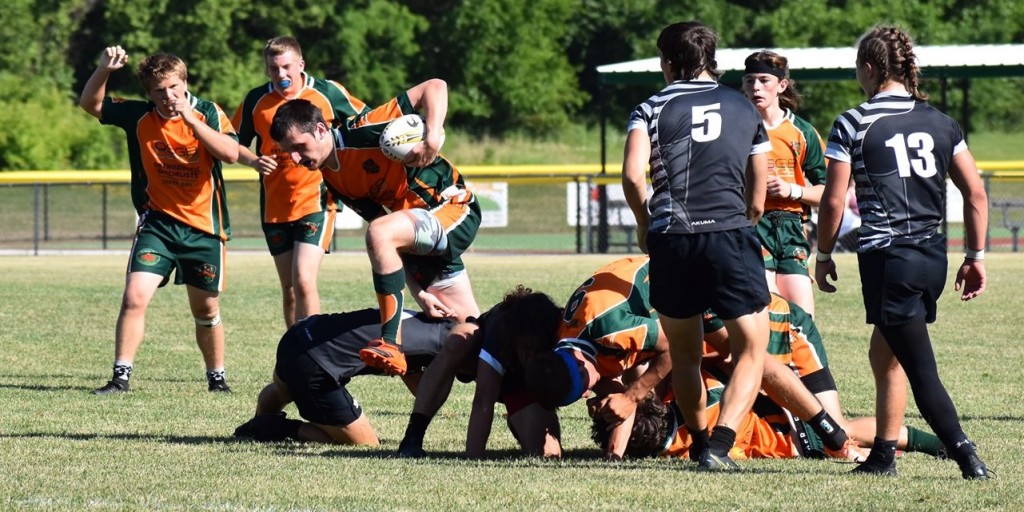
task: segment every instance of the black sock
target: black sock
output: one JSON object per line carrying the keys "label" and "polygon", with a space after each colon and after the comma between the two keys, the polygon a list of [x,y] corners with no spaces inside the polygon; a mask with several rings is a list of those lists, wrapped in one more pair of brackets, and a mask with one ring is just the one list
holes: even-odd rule
{"label": "black sock", "polygon": [[701,452],[709,446],[710,442],[709,433],[705,430],[694,430],[686,427],[691,439],[691,445],[689,451],[689,456],[690,460],[696,462],[700,456]]}
{"label": "black sock", "polygon": [[720,456],[727,456],[735,443],[736,434],[734,430],[723,425],[719,425],[714,428],[711,435],[709,446],[711,453]]}
{"label": "black sock", "polygon": [[823,408],[819,413],[812,417],[809,423],[812,429],[822,440],[825,446],[831,450],[838,450],[842,448],[848,438],[846,433]]}
{"label": "black sock", "polygon": [[871,451],[866,461],[862,464],[865,466],[880,469],[885,469],[892,465],[895,461],[895,456],[897,444],[897,440],[885,440],[875,437]]}
{"label": "black sock", "polygon": [[421,445],[430,422],[431,422],[431,418],[421,413],[412,413],[410,416],[406,431],[403,440],[402,439],[403,444],[409,442],[414,442],[418,445]]}

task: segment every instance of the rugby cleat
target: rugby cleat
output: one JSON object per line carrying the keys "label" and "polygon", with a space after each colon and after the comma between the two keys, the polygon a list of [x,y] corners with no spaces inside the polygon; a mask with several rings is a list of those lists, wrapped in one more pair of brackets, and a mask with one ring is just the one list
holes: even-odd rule
{"label": "rugby cleat", "polygon": [[994,474],[989,470],[984,462],[975,454],[971,454],[962,462],[958,462],[961,469],[963,478],[969,480],[987,480]]}
{"label": "rugby cleat", "polygon": [[376,339],[368,347],[360,350],[359,355],[362,362],[368,366],[382,370],[385,374],[394,376],[396,375],[400,376],[405,374],[407,370],[407,362],[405,357],[397,345],[387,343],[380,339]]}
{"label": "rugby cleat", "polygon": [[107,384],[92,391],[92,394],[97,395],[103,395],[129,392],[130,388],[129,381],[125,379],[111,379]]}
{"label": "rugby cleat", "polygon": [[879,476],[894,477],[898,475],[894,459],[888,466],[881,466],[868,462],[864,462],[860,464],[850,472],[853,473]]}
{"label": "rugby cleat", "polygon": [[211,392],[216,392],[231,393],[231,388],[227,384],[225,379],[222,375],[214,378],[208,378],[208,390]]}
{"label": "rugby cleat", "polygon": [[723,472],[740,471],[740,467],[727,455],[719,456],[712,453],[710,449],[704,449],[701,453],[697,460],[698,470],[706,471]]}
{"label": "rugby cleat", "polygon": [[836,450],[832,450],[827,447],[824,447],[825,454],[830,458],[843,460],[851,462],[861,463],[867,460],[867,455],[864,450],[857,446],[853,440],[848,438],[840,449]]}
{"label": "rugby cleat", "polygon": [[427,454],[421,446],[413,442],[403,439],[398,448],[397,455],[400,458],[424,458]]}

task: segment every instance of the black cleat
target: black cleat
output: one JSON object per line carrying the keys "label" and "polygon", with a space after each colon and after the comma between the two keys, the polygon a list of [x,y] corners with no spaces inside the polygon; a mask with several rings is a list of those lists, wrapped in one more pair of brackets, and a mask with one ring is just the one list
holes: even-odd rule
{"label": "black cleat", "polygon": [[129,381],[124,379],[112,379],[105,385],[90,392],[95,395],[103,395],[129,392],[130,388]]}
{"label": "black cleat", "polygon": [[871,462],[872,461],[867,461],[860,464],[851,471],[851,473],[890,477],[896,477],[898,474],[895,461],[893,461],[887,466],[881,466]]}
{"label": "black cleat", "polygon": [[399,458],[423,458],[427,456],[427,454],[421,446],[411,442],[407,442],[404,438],[398,449],[397,454]]}
{"label": "black cleat", "polygon": [[211,392],[217,392],[230,393],[232,389],[227,385],[226,380],[222,377],[208,379],[208,390]]}
{"label": "black cleat", "polygon": [[959,463],[962,473],[963,478],[969,480],[987,480],[993,475],[982,460],[975,454],[970,454],[964,461]]}
{"label": "black cleat", "polygon": [[704,449],[701,453],[697,461],[698,469],[704,471],[720,471],[725,472],[740,471],[740,468],[728,455],[720,456],[714,454],[708,449]]}

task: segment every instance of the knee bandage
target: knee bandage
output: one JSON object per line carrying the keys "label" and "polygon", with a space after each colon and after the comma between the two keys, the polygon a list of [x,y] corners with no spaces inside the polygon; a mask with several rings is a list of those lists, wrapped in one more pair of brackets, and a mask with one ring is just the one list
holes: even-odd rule
{"label": "knee bandage", "polygon": [[211,328],[216,326],[221,323],[221,318],[219,313],[209,320],[196,317],[194,317],[195,323],[200,326]]}

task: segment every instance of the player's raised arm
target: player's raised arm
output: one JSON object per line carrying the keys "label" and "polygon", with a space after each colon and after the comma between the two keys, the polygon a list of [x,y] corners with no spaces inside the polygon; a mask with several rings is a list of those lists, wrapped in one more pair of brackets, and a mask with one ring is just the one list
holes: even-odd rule
{"label": "player's raised arm", "polygon": [[104,49],[100,56],[99,63],[96,69],[87,82],[80,97],[79,106],[89,114],[98,119],[102,119],[102,105],[106,92],[106,85],[110,74],[126,65],[127,61],[127,52],[120,46],[112,46]]}

